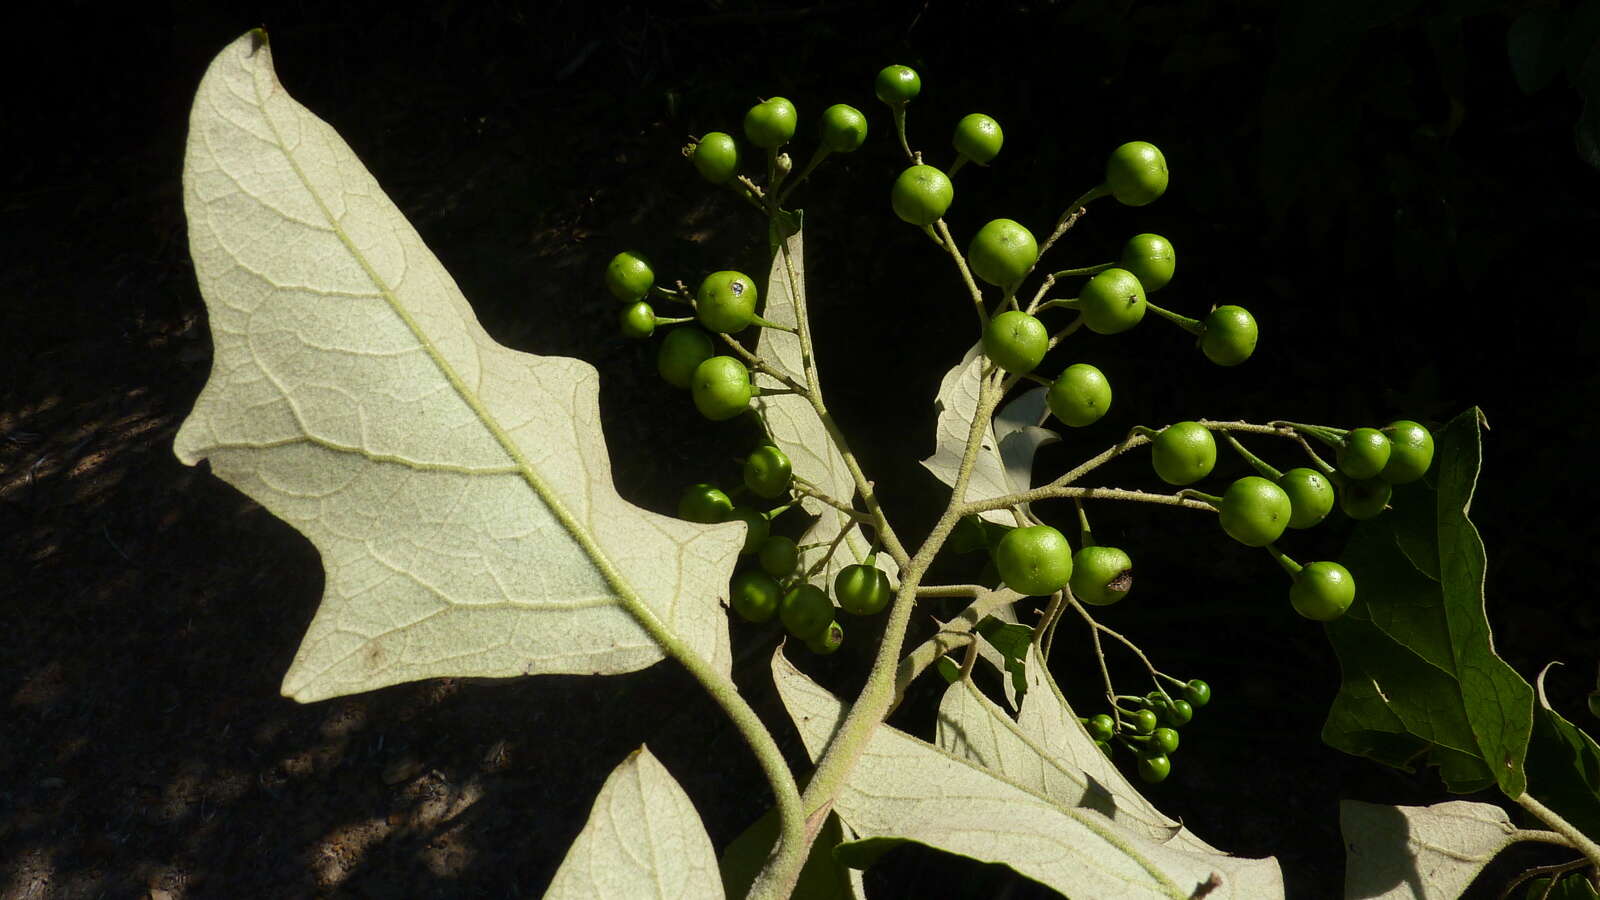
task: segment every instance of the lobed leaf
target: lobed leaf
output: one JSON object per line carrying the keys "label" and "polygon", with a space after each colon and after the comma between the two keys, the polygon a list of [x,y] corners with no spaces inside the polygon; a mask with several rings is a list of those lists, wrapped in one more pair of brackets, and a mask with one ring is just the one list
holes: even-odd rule
{"label": "lobed leaf", "polygon": [[305,702],[438,676],[506,677],[538,673],[620,673],[661,660],[666,640],[728,672],[732,663],[723,602],[743,533],[736,525],[706,527],[651,513],[624,501],[614,488],[599,418],[597,373],[583,361],[526,354],[499,345],[482,329],[455,283],[338,133],[291,98],[277,79],[263,31],[240,37],[215,58],[201,82],[191,115],[183,181],[191,251],[216,350],[209,379],[175,440],[174,452],[186,465],[208,460],[213,471],[306,535],[321,553],[327,581],[319,608],[283,682],[283,693]]}
{"label": "lobed leaf", "polygon": [[1408,770],[1420,761],[1437,766],[1449,789],[1462,794],[1496,784],[1509,796],[1521,795],[1527,784],[1524,769],[1532,718],[1532,687],[1496,654],[1484,609],[1484,547],[1468,513],[1481,462],[1480,413],[1474,408],[1456,417],[1437,436],[1436,491],[1419,482],[1395,488],[1393,506],[1407,512],[1361,523],[1341,560],[1361,587],[1347,615],[1325,626],[1342,668],[1342,683],[1323,729],[1323,740],[1335,748]]}
{"label": "lobed leaf", "polygon": [[691,800],[668,771],[643,745],[614,769],[599,793],[584,828],[575,839],[544,896],[546,900],[610,900],[614,898],[676,898],[680,900],[717,900],[724,897],[715,851]]}
{"label": "lobed leaf", "polygon": [[1347,851],[1345,900],[1451,900],[1460,896],[1491,859],[1512,842],[1515,829],[1504,810],[1491,804],[1466,801],[1451,801],[1427,807],[1401,807],[1342,800],[1339,820]]}

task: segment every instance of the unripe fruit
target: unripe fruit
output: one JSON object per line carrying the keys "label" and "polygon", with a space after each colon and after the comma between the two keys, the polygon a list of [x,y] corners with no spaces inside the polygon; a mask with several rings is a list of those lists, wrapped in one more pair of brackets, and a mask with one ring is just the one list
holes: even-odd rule
{"label": "unripe fruit", "polygon": [[631,339],[641,339],[649,337],[653,333],[656,326],[656,318],[652,308],[648,302],[641,300],[625,306],[619,316],[619,331],[625,337]]}
{"label": "unripe fruit", "polygon": [[1146,302],[1144,290],[1138,279],[1126,269],[1112,268],[1098,273],[1085,284],[1078,297],[1079,309],[1085,325],[1096,333],[1109,335],[1123,332],[1137,325],[1146,313]]}
{"label": "unripe fruit", "polygon": [[1176,486],[1192,484],[1210,473],[1216,462],[1216,443],[1209,430],[1195,422],[1180,422],[1166,428],[1152,439],[1152,462],[1156,472],[1163,481]]}
{"label": "unripe fruit", "polygon": [[784,595],[779,605],[779,617],[790,634],[801,640],[807,640],[822,633],[834,619],[834,607],[824,590],[808,583],[795,586]]}
{"label": "unripe fruit", "polygon": [[1169,241],[1160,235],[1145,233],[1130,238],[1123,248],[1119,267],[1129,271],[1137,277],[1146,294],[1154,293],[1170,281],[1175,271],[1175,250]]}
{"label": "unripe fruit", "polygon": [[1293,510],[1288,495],[1273,482],[1259,476],[1246,476],[1235,481],[1224,494],[1219,508],[1219,523],[1228,535],[1246,546],[1261,547],[1276,541],[1288,525]]}
{"label": "unripe fruit", "polygon": [[730,356],[714,356],[704,361],[696,368],[692,377],[690,387],[696,407],[706,418],[717,421],[733,418],[746,410],[753,395],[748,370],[740,360]]}
{"label": "unripe fruit", "polygon": [[808,650],[819,655],[829,655],[836,651],[842,644],[844,633],[841,625],[836,620],[830,622],[818,635],[805,641]]}
{"label": "unripe fruit", "polygon": [[1002,369],[1012,374],[1026,374],[1036,368],[1048,350],[1049,336],[1045,326],[1035,317],[1019,310],[1009,310],[992,318],[984,330],[982,342],[985,353]]}
{"label": "unripe fruit", "polygon": [[1073,555],[1073,570],[1070,580],[1073,595],[1082,602],[1097,606],[1107,606],[1118,602],[1130,592],[1133,585],[1131,560],[1126,552],[1114,547],[1086,546],[1078,549]]}
{"label": "unripe fruit", "polygon": [[1201,708],[1207,705],[1211,698],[1211,690],[1208,683],[1200,679],[1191,679],[1183,688],[1185,699],[1195,708]]}
{"label": "unripe fruit", "polygon": [[733,508],[732,500],[723,491],[708,483],[699,483],[687,487],[681,495],[678,505],[678,517],[686,520],[703,524],[713,524],[723,522]]}
{"label": "unripe fruit", "polygon": [[1011,285],[1021,280],[1038,260],[1039,252],[1035,238],[1027,228],[1011,219],[996,219],[985,224],[969,243],[968,264],[973,274],[987,283],[1002,287]]}
{"label": "unripe fruit", "polygon": [[1420,479],[1431,465],[1434,451],[1434,441],[1428,429],[1420,424],[1409,420],[1398,420],[1384,427],[1382,431],[1391,441],[1391,451],[1389,459],[1378,476],[1391,484],[1404,484]]}
{"label": "unripe fruit", "polygon": [[1374,518],[1382,513],[1387,507],[1392,495],[1392,487],[1389,483],[1378,478],[1349,481],[1339,493],[1339,506],[1351,519],[1362,520]]}
{"label": "unripe fruit", "polygon": [[687,389],[695,369],[704,361],[714,355],[712,340],[704,331],[693,327],[678,327],[669,332],[663,342],[658,354],[658,371],[664,380],[676,387]]}
{"label": "unripe fruit", "polygon": [[1319,524],[1332,509],[1336,496],[1332,483],[1321,473],[1307,467],[1298,467],[1284,472],[1277,480],[1278,486],[1283,489],[1290,499],[1292,511],[1288,528],[1305,529]]}
{"label": "unripe fruit", "polygon": [[1295,576],[1290,591],[1290,599],[1295,610],[1303,617],[1317,621],[1331,621],[1343,616],[1353,601],[1355,590],[1354,579],[1345,567],[1336,562],[1320,561],[1305,565]]}
{"label": "unripe fruit", "polygon": [[883,610],[894,596],[886,574],[875,566],[863,564],[856,564],[842,568],[836,576],[834,583],[834,594],[842,608],[855,615],[862,616],[873,615]]}
{"label": "unripe fruit", "polygon": [[1052,594],[1068,583],[1073,571],[1072,551],[1065,537],[1052,526],[1038,525],[1014,529],[1007,533],[995,547],[994,562],[1006,586],[1024,595],[1039,596]]}
{"label": "unripe fruit", "polygon": [[975,113],[966,116],[957,123],[952,141],[955,150],[979,165],[987,165],[1001,150],[1003,143],[1003,133],[998,123],[992,118],[983,114]]}
{"label": "unripe fruit", "polygon": [[739,158],[737,146],[732,136],[722,132],[713,132],[705,135],[695,144],[692,156],[692,161],[697,171],[710,183],[720,185],[731,179],[737,170]]}
{"label": "unripe fruit", "polygon": [[624,251],[615,255],[608,264],[605,273],[605,282],[608,289],[618,300],[627,303],[643,299],[654,285],[654,275],[652,266],[643,255],[632,251]]}
{"label": "unripe fruit", "polygon": [[1082,427],[1092,424],[1105,415],[1111,405],[1112,391],[1108,381],[1098,368],[1083,362],[1068,367],[1050,386],[1047,396],[1047,403],[1052,413],[1064,423],[1073,427]]}
{"label": "unripe fruit", "polygon": [[742,330],[750,324],[757,301],[757,288],[749,276],[736,271],[724,270],[707,275],[699,287],[696,297],[696,314],[701,325],[713,332],[734,333]]}
{"label": "unripe fruit", "polygon": [[747,113],[744,120],[744,129],[746,136],[753,145],[765,149],[773,149],[782,145],[792,138],[796,128],[798,116],[794,106],[787,98],[773,97],[755,105]]}
{"label": "unripe fruit", "polygon": [[891,106],[903,104],[919,95],[921,88],[920,77],[917,72],[908,67],[900,65],[891,65],[881,70],[875,78],[875,94],[883,102]]}
{"label": "unripe fruit", "polygon": [[1223,305],[1214,310],[1203,320],[1200,341],[1201,349],[1208,359],[1221,366],[1234,366],[1246,361],[1253,353],[1258,340],[1258,327],[1252,314],[1242,307],[1234,305]]}
{"label": "unripe fruit", "polygon": [[1392,452],[1392,445],[1387,436],[1377,429],[1365,427],[1355,429],[1346,434],[1342,444],[1336,449],[1336,460],[1339,470],[1353,479],[1370,479],[1376,477],[1386,465]]}
{"label": "unripe fruit", "polygon": [[1131,206],[1143,206],[1152,202],[1163,194],[1168,184],[1168,169],[1164,156],[1158,148],[1146,142],[1136,141],[1123,144],[1114,150],[1107,162],[1105,185],[1119,202]]}
{"label": "unripe fruit", "polygon": [[792,574],[798,562],[798,547],[793,539],[779,535],[771,535],[763,542],[757,553],[759,563],[763,571],[775,578],[785,578]]}
{"label": "unripe fruit", "polygon": [[912,225],[929,226],[943,216],[953,200],[953,186],[945,173],[935,167],[924,165],[916,165],[906,169],[897,178],[891,190],[891,204],[897,216]]}
{"label": "unripe fruit", "polygon": [[1142,781],[1153,784],[1162,782],[1170,775],[1171,767],[1170,758],[1164,753],[1150,756],[1142,755],[1137,758],[1136,769]]}
{"label": "unripe fruit", "polygon": [[1089,718],[1084,725],[1091,738],[1096,741],[1110,741],[1115,735],[1115,726],[1114,721],[1109,715],[1102,713]]}
{"label": "unripe fruit", "polygon": [[768,621],[777,613],[782,591],[775,579],[766,573],[758,571],[747,571],[734,576],[730,584],[730,604],[737,614],[747,621],[757,623]]}
{"label": "unripe fruit", "polygon": [[835,104],[824,111],[821,122],[820,135],[822,144],[833,152],[846,153],[856,150],[863,144],[868,132],[868,126],[866,118],[859,110],[846,104]]}
{"label": "unripe fruit", "polygon": [[727,515],[724,521],[742,520],[747,526],[745,542],[739,551],[741,555],[755,554],[768,537],[770,524],[765,515],[757,509],[747,506],[736,506]]}
{"label": "unripe fruit", "polygon": [[792,464],[788,457],[776,446],[762,445],[754,450],[746,459],[742,472],[744,484],[758,496],[768,499],[774,499],[787,494],[792,480]]}

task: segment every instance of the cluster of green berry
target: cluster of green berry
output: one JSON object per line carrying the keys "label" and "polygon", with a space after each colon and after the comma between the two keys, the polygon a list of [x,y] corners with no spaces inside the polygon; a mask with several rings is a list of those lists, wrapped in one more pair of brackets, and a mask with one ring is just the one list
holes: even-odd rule
{"label": "cluster of green berry", "polygon": [[1138,776],[1148,783],[1160,783],[1171,773],[1171,757],[1179,747],[1180,739],[1178,729],[1191,721],[1196,711],[1210,702],[1211,689],[1205,681],[1198,679],[1181,682],[1171,679],[1179,688],[1177,697],[1161,688],[1142,696],[1119,696],[1111,714],[1103,713],[1079,720],[1095,743],[1108,757],[1113,757],[1113,746],[1120,746],[1134,754]]}

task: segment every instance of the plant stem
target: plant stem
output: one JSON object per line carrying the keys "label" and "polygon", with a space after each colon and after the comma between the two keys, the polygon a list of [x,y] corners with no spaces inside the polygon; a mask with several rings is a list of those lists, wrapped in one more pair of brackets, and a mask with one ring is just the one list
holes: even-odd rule
{"label": "plant stem", "polygon": [[1151,303],[1146,299],[1146,306],[1149,312],[1153,312],[1173,322],[1192,334],[1199,335],[1204,333],[1204,326],[1199,320],[1193,319],[1168,310]]}
{"label": "plant stem", "polygon": [[984,302],[982,291],[977,284],[968,267],[964,256],[957,248],[954,238],[942,217],[935,222],[943,246],[952,257],[975,305],[981,328],[987,326],[989,318]]}
{"label": "plant stem", "polygon": [[1282,473],[1249,451],[1235,438],[1231,434],[1224,432],[1225,439],[1259,474],[1268,479],[1274,481],[1280,478]]}
{"label": "plant stem", "polygon": [[1526,792],[1512,799],[1566,840],[1567,844],[1580,852],[1596,867],[1600,867],[1600,844],[1584,834],[1554,811],[1545,806]]}

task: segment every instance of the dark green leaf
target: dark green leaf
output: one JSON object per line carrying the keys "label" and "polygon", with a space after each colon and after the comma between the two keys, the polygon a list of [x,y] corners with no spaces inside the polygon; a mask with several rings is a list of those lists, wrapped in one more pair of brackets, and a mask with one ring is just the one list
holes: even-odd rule
{"label": "dark green leaf", "polygon": [[1484,608],[1483,585],[1485,554],[1478,532],[1468,517],[1481,459],[1479,411],[1474,408],[1455,418],[1437,436],[1436,490],[1421,482],[1396,488],[1392,505],[1405,514],[1390,512],[1359,527],[1342,559],[1358,583],[1356,602],[1345,617],[1326,626],[1342,667],[1342,684],[1323,729],[1323,741],[1336,748],[1410,771],[1418,762],[1437,766],[1450,791],[1472,792],[1497,783],[1508,796],[1518,796],[1526,787],[1524,768],[1532,719],[1533,688],[1495,654]]}
{"label": "dark green leaf", "polygon": [[1550,707],[1543,693],[1543,679],[1548,668],[1538,678],[1540,688],[1535,713],[1532,740],[1528,750],[1529,793],[1592,839],[1600,840],[1600,748],[1588,734]]}

